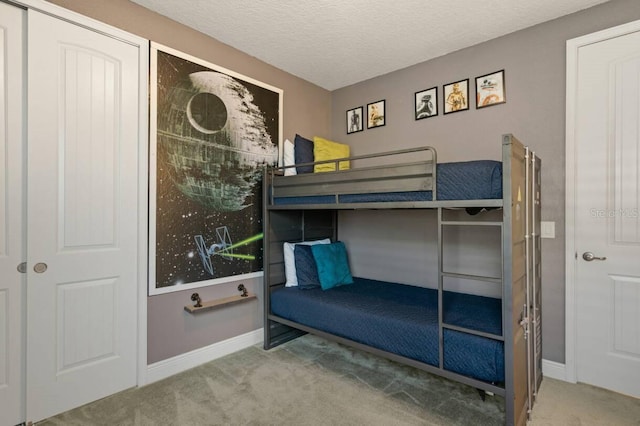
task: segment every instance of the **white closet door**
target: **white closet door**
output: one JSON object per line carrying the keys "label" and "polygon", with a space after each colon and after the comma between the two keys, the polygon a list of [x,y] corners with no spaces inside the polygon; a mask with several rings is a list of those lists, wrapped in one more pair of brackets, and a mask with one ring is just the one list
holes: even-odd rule
{"label": "white closet door", "polygon": [[138,147],[139,77],[138,48],[108,36],[29,10],[28,15],[28,174],[28,249],[27,420],[36,421],[136,385],[138,192]]}
{"label": "white closet door", "polygon": [[27,13],[19,8],[0,2],[0,414],[0,425],[16,425],[23,421],[24,408],[23,399],[23,373],[22,339],[24,328],[22,313],[25,274],[19,273],[17,268],[24,258],[23,198],[24,194],[24,142],[23,138],[24,75],[24,48],[23,27]]}

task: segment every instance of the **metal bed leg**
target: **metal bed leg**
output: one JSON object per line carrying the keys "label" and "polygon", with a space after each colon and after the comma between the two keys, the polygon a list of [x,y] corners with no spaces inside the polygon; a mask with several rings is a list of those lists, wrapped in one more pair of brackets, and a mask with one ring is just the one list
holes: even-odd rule
{"label": "metal bed leg", "polygon": [[483,402],[485,402],[486,398],[486,394],[484,390],[478,388],[475,390],[477,390]]}

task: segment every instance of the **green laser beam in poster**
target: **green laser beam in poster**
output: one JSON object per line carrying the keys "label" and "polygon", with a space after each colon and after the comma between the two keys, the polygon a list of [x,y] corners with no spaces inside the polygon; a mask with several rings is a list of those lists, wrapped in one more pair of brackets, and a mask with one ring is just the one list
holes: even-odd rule
{"label": "green laser beam in poster", "polygon": [[255,260],[256,257],[254,255],[229,253],[227,252],[235,248],[244,246],[249,244],[255,241],[263,239],[263,233],[260,233],[234,244],[224,248],[219,251],[220,254],[226,257],[238,258],[248,260]]}

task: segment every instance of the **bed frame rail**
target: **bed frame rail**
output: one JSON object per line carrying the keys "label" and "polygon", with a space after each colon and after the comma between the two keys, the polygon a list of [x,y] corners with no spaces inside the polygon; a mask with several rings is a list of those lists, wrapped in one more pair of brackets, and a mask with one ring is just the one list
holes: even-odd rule
{"label": "bed frame rail", "polygon": [[[265,181],[270,185],[271,191],[267,196],[268,204],[273,205],[275,197],[316,196],[333,196],[337,205],[339,201],[339,195],[358,193],[378,193],[400,191],[432,191],[432,199],[436,200],[436,172],[437,154],[435,148],[427,146],[418,148],[391,151],[383,153],[357,156],[332,160],[328,160],[302,164],[297,165],[314,165],[330,163],[335,165],[337,171],[333,172],[304,174],[289,176],[283,176],[283,170],[292,166],[270,169]],[[419,155],[426,153],[426,160],[407,163],[372,166],[361,166],[360,163],[367,164],[367,160],[398,158],[404,155]],[[345,170],[338,170],[338,164],[345,161],[359,166]]]}

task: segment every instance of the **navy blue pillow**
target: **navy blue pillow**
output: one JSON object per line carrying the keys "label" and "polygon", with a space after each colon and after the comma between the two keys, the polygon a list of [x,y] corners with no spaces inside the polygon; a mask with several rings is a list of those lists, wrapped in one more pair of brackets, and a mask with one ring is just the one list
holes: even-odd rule
{"label": "navy blue pillow", "polygon": [[[294,152],[295,164],[308,163],[314,162],[314,142],[297,134],[296,135],[294,141]],[[314,169],[313,164],[308,166],[297,166],[296,168],[297,174],[308,173],[313,173]]]}
{"label": "navy blue pillow", "polygon": [[320,283],[315,259],[311,250],[311,246],[307,245],[297,244],[294,247],[294,254],[297,280],[298,280],[298,289],[308,289],[320,287]]}

